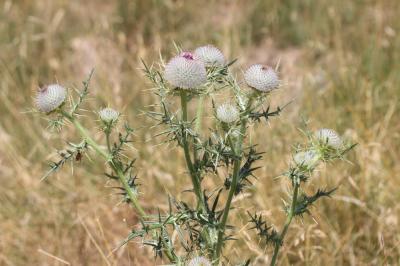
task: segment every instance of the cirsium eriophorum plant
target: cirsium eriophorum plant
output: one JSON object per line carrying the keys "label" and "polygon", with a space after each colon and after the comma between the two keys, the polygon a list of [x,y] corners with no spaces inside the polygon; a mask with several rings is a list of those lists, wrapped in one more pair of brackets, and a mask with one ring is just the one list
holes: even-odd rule
{"label": "cirsium eriophorum plant", "polygon": [[[78,92],[77,100],[71,100],[70,105],[65,104],[66,94],[64,87],[60,95],[52,94],[43,101],[38,98],[46,92],[44,88],[38,93],[37,106],[38,110],[55,116],[51,124],[61,128],[65,120],[73,125],[82,138],[79,144],[69,143],[70,147],[64,152],[60,152],[60,160],[51,164],[51,169],[45,177],[57,170],[68,161],[73,161],[87,152],[94,152],[108,164],[109,171],[106,176],[119,182],[124,201],[131,204],[138,215],[140,222],[122,244],[134,239],[141,239],[142,244],[152,247],[155,255],[175,265],[216,265],[238,263],[249,266],[251,258],[243,257],[231,262],[223,256],[226,241],[235,241],[235,229],[228,222],[232,217],[234,199],[252,185],[258,161],[262,160],[262,153],[256,149],[256,145],[249,142],[248,135],[251,127],[280,114],[283,108],[272,110],[264,106],[272,91],[280,87],[280,82],[277,72],[273,68],[256,64],[247,69],[244,74],[244,86],[236,79],[229,67],[235,62],[226,63],[223,54],[214,46],[203,46],[192,52],[180,52],[165,65],[149,66],[144,63],[144,73],[152,83],[159,101],[148,114],[162,129],[158,136],[164,136],[166,142],[173,142],[183,149],[187,170],[187,176],[191,182],[194,201],[177,199],[168,195],[169,210],[165,212],[151,212],[141,207],[136,179],[133,170],[134,159],[130,159],[123,153],[131,139],[133,129],[125,123],[124,132],[115,132],[120,119],[120,113],[112,108],[105,108],[97,111],[106,142],[105,146],[96,142],[80,121],[78,113],[81,105],[88,92],[90,78],[83,83],[83,89]],[[261,215],[248,212],[249,220],[258,236],[273,247],[271,265],[277,262],[279,252],[293,218],[309,213],[309,207],[322,197],[329,197],[336,189],[318,189],[314,194],[308,195],[302,190],[302,185],[306,183],[319,164],[342,158],[353,146],[344,144],[340,136],[333,130],[323,129],[308,135],[308,141],[294,155],[288,171],[284,174],[292,185],[291,196],[284,207],[287,218],[285,223],[279,231],[268,225]],[[205,130],[204,107],[207,102],[211,102],[214,114],[212,124]],[[226,95],[231,100],[222,104],[215,104],[221,95]],[[193,115],[188,108],[189,103],[197,103],[197,110]],[[207,187],[206,182],[211,179],[212,187]],[[176,100],[180,101],[180,106],[176,108]]]}

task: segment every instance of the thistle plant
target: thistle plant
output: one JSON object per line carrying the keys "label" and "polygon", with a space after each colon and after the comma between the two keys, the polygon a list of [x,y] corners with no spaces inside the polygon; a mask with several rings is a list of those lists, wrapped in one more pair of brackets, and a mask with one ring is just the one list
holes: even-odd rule
{"label": "thistle plant", "polygon": [[109,167],[110,173],[105,173],[108,178],[117,180],[121,183],[118,188],[123,196],[123,200],[131,204],[135,209],[139,217],[146,215],[138,200],[138,192],[136,182],[136,176],[133,175],[134,159],[129,159],[124,154],[125,149],[131,141],[133,130],[128,124],[124,124],[124,132],[118,132],[118,136],[115,141],[111,140],[119,116],[118,112],[110,108],[101,109],[98,113],[99,117],[102,124],[101,129],[105,136],[107,145],[105,149],[92,138],[88,129],[84,127],[80,121],[80,116],[81,106],[88,93],[89,86],[93,71],[87,80],[83,82],[83,87],[80,91],[76,90],[76,95],[75,100],[71,94],[68,106],[67,101],[67,90],[60,85],[50,85],[39,89],[36,98],[36,106],[39,111],[53,117],[50,120],[50,125],[55,125],[59,128],[63,126],[68,122],[72,124],[82,139],[78,144],[68,142],[68,148],[63,151],[58,151],[60,158],[58,161],[50,163],[50,169],[42,178],[42,180],[61,168],[66,162],[80,161],[85,154],[93,150],[98,157],[102,158]]}
{"label": "thistle plant", "polygon": [[[137,182],[138,177],[134,173],[134,158],[129,157],[127,151],[132,140],[133,129],[126,122],[122,131],[118,131],[118,124],[122,123],[120,113],[109,107],[97,111],[101,130],[104,135],[104,145],[99,144],[91,137],[90,132],[80,121],[80,109],[88,92],[91,74],[75,98],[71,96],[67,104],[67,90],[59,85],[51,85],[39,90],[36,102],[37,110],[53,117],[51,124],[63,127],[66,121],[73,125],[82,139],[78,144],[70,143],[66,151],[59,152],[60,160],[52,163],[45,177],[57,170],[68,161],[73,161],[92,151],[108,164],[106,176],[119,182],[118,188],[124,202],[131,204],[140,222],[120,245],[139,238],[141,244],[152,248],[155,256],[174,265],[227,265],[231,263],[223,254],[227,241],[236,241],[236,229],[229,221],[234,220],[234,199],[254,185],[256,171],[262,164],[263,152],[249,139],[249,131],[281,113],[286,105],[273,110],[266,104],[274,91],[282,86],[276,69],[258,64],[250,66],[244,73],[244,78],[237,78],[231,68],[236,60],[228,62],[220,50],[212,45],[198,47],[194,52],[179,52],[165,64],[161,63],[149,65],[142,61],[144,73],[151,83],[158,100],[147,112],[148,116],[155,121],[157,131],[153,134],[166,143],[174,143],[183,150],[187,172],[181,178],[191,182],[190,194],[180,199],[170,195],[165,195],[169,208],[165,210],[146,210],[141,207]],[[347,144],[334,130],[322,129],[313,133],[306,131],[307,141],[301,145],[297,145],[287,171],[282,174],[291,184],[290,198],[285,200],[284,209],[287,221],[281,226],[275,228],[259,214],[248,212],[249,222],[263,244],[272,246],[271,265],[275,265],[286,235],[294,218],[310,213],[310,206],[323,197],[327,198],[337,189],[317,189],[314,194],[308,195],[302,189],[305,183],[310,181],[313,174],[320,164],[342,158],[355,145]],[[252,258],[244,257],[235,262],[241,265],[250,265]],[[210,106],[213,116],[206,116],[205,106]],[[230,100],[219,104],[222,95]],[[196,111],[190,108],[196,104]]]}

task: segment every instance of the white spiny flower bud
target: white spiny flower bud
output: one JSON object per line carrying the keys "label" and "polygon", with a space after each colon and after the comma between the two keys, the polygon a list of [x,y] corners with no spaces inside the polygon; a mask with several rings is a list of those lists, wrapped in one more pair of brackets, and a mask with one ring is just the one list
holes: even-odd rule
{"label": "white spiny flower bud", "polygon": [[53,85],[48,85],[43,87],[39,89],[36,96],[36,101],[35,99],[37,109],[42,112],[49,113],[53,111],[63,104],[65,100],[66,96],[66,89],[60,85],[56,84],[51,84]]}
{"label": "white spiny flower bud", "polygon": [[99,111],[99,116],[102,121],[106,123],[110,123],[115,122],[118,118],[120,114],[116,110],[107,107]]}
{"label": "white spiny flower bud", "polygon": [[192,53],[188,52],[184,52],[179,55],[171,59],[165,67],[165,77],[168,82],[174,86],[184,89],[192,89],[200,86],[204,84],[207,80],[207,76],[206,69],[204,63],[194,57]]}
{"label": "white spiny flower bud", "polygon": [[308,150],[310,151],[305,151],[299,152],[294,155],[293,159],[296,164],[304,167],[308,169],[314,168],[317,164],[319,160],[319,158],[318,153],[312,150]]}
{"label": "white spiny flower bud", "polygon": [[234,128],[234,129],[230,131],[230,136],[234,138],[234,139],[238,139],[241,135],[241,133],[239,129],[238,128]]}
{"label": "white spiny flower bud", "polygon": [[268,66],[264,66],[260,64],[256,64],[249,67],[246,71],[244,75],[245,80],[248,86],[249,86],[259,91],[264,92],[268,92],[272,90],[277,88],[279,85],[279,79],[277,74],[272,68]]}
{"label": "white spiny flower bud", "polygon": [[232,123],[238,120],[239,116],[239,112],[237,108],[233,105],[229,103],[225,103],[217,107],[216,114],[217,118],[222,122],[227,123]]}
{"label": "white spiny flower bud", "polygon": [[210,261],[206,258],[201,256],[200,257],[196,257],[190,260],[188,264],[188,266],[210,266],[212,265]]}
{"label": "white spiny flower bud", "polygon": [[194,52],[194,55],[205,64],[205,66],[209,67],[214,66],[222,66],[225,64],[225,60],[224,56],[221,51],[217,48],[211,45],[208,45],[197,48]]}
{"label": "white spiny flower bud", "polygon": [[339,149],[342,145],[342,141],[341,138],[334,130],[330,129],[320,129],[315,133],[315,137],[323,144],[335,149]]}

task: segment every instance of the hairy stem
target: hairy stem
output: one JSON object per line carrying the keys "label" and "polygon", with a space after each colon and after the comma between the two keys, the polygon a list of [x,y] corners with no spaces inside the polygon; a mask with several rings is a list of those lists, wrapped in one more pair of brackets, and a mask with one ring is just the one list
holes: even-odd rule
{"label": "hairy stem", "polygon": [[201,130],[202,122],[203,111],[204,101],[204,95],[200,95],[198,102],[197,110],[196,115],[196,121],[195,128],[196,132],[199,132]]}
{"label": "hairy stem", "polygon": [[251,111],[253,103],[254,96],[251,96],[246,106],[245,113],[241,120],[241,124],[239,136],[237,141],[234,145],[231,138],[228,139],[229,142],[238,158],[235,160],[231,185],[228,195],[228,198],[224,209],[222,218],[221,222],[219,226],[219,230],[216,249],[214,255],[214,265],[219,265],[220,258],[222,247],[224,241],[223,240],[225,232],[226,224],[234,195],[236,191],[238,182],[241,163],[242,148],[244,137],[246,133],[248,115]]}
{"label": "hairy stem", "polygon": [[[194,191],[198,200],[199,205],[203,207],[205,206],[204,200],[202,196],[200,181],[198,176],[195,170],[190,156],[189,145],[189,144],[186,132],[183,132],[182,136],[183,146],[186,163],[188,167],[190,173],[191,179],[193,186]],[[181,99],[182,115],[182,119],[185,123],[188,122],[187,101],[187,96],[186,91],[182,90],[181,91]]]}
{"label": "hairy stem", "polygon": [[222,219],[219,228],[217,244],[214,256],[215,261],[215,265],[218,265],[221,252],[226,225],[234,194],[235,194],[237,187],[239,176],[239,172],[241,164],[242,144],[246,129],[246,120],[242,120],[242,126],[241,124],[240,134],[236,146],[233,144],[231,139],[229,137],[229,143],[230,141],[233,150],[238,157],[235,161],[233,170],[231,186],[228,194],[228,198],[224,209]]}
{"label": "hairy stem", "polygon": [[110,132],[108,130],[105,132],[106,136],[106,142],[109,153],[111,153],[112,149],[111,150],[110,136]]}
{"label": "hairy stem", "polygon": [[170,262],[174,263],[176,262],[175,255],[173,253],[172,249],[171,249],[169,244],[167,243],[163,237],[162,236],[162,241],[165,247],[169,247],[164,250],[164,254],[167,256],[170,261]]}
{"label": "hairy stem", "polygon": [[278,254],[281,246],[283,242],[285,236],[291,223],[295,213],[295,209],[297,201],[298,193],[300,185],[299,183],[295,182],[294,185],[294,190],[292,200],[291,207],[282,231],[280,235],[279,236],[279,241],[275,245],[273,256],[270,265],[273,266],[276,264]]}
{"label": "hairy stem", "polygon": [[[200,134],[201,129],[202,125],[203,107],[204,103],[204,95],[200,95],[198,102],[196,115],[195,126],[195,132],[199,134]],[[196,160],[197,156],[197,151],[196,147],[194,147],[193,152],[194,160]]]}
{"label": "hairy stem", "polygon": [[74,117],[65,111],[61,111],[62,115],[68,119],[72,123],[89,145],[99,154],[105,159],[110,166],[117,174],[119,180],[127,193],[130,200],[134,208],[138,211],[140,218],[143,218],[146,214],[138,201],[136,194],[129,185],[124,173],[122,169],[114,163],[110,154],[102,149],[91,137],[84,127]]}

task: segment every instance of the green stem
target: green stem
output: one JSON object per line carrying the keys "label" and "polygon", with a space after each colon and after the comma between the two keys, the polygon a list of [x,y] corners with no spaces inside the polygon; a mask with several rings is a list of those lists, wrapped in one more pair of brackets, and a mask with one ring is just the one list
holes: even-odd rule
{"label": "green stem", "polygon": [[111,159],[110,158],[109,154],[102,149],[100,147],[90,136],[84,127],[80,124],[78,120],[76,120],[73,116],[68,113],[64,111],[61,111],[63,116],[65,117],[72,123],[89,145],[90,146],[105,159],[107,160]]}
{"label": "green stem", "polygon": [[204,99],[204,95],[200,95],[197,108],[196,117],[196,121],[195,128],[196,132],[199,132],[201,129],[202,123],[203,109]]}
{"label": "green stem", "polygon": [[146,214],[140,204],[135,194],[132,190],[128,183],[124,173],[117,165],[113,162],[112,157],[109,153],[105,151],[91,138],[89,134],[83,126],[71,115],[65,111],[61,111],[61,114],[65,117],[71,122],[90,146],[99,154],[105,159],[110,166],[116,173],[120,182],[123,186],[128,195],[131,202],[133,206],[139,213],[140,219],[147,215]]}
{"label": "green stem", "polygon": [[235,153],[235,155],[240,156],[234,161],[234,166],[231,185],[229,192],[227,201],[224,210],[221,222],[219,226],[219,230],[217,242],[216,250],[214,255],[215,265],[218,265],[221,252],[226,225],[233,197],[237,189],[238,182],[239,176],[239,172],[241,164],[241,158],[243,138],[245,134],[246,128],[246,120],[242,120],[242,123],[240,131],[240,135],[235,148],[230,137],[228,140],[230,143],[231,147]]}
{"label": "green stem", "polygon": [[131,202],[134,207],[139,213],[140,218],[142,218],[146,216],[146,214],[142,207],[141,206],[136,195],[137,194],[133,192],[131,187],[129,185],[124,173],[123,172],[118,166],[117,168],[113,162],[109,162],[110,165],[117,174],[120,182],[121,182],[125,190],[126,191]]}
{"label": "green stem", "polygon": [[[231,147],[234,148],[235,153],[239,158],[235,160],[231,185],[226,204],[224,210],[221,222],[219,226],[219,230],[216,249],[214,255],[214,265],[219,265],[220,258],[222,247],[223,242],[223,238],[225,233],[226,224],[234,194],[236,191],[238,183],[238,179],[240,170],[242,150],[242,146],[244,138],[246,131],[248,115],[251,111],[254,97],[253,94],[249,99],[246,108],[245,113],[241,120],[241,124],[240,133],[238,139],[236,143],[236,147]],[[228,139],[231,146],[233,146],[231,138]]]}
{"label": "green stem", "polygon": [[[183,146],[185,158],[190,174],[192,183],[193,185],[194,191],[198,200],[198,204],[199,202],[203,208],[205,205],[202,195],[200,181],[197,175],[195,170],[190,156],[189,145],[186,133],[184,131],[182,135],[183,141]],[[182,115],[182,119],[184,122],[188,122],[187,102],[187,98],[186,91],[182,90],[181,91],[181,97]]]}
{"label": "green stem", "polygon": [[226,224],[231,204],[233,197],[237,187],[238,176],[240,165],[241,160],[236,160],[234,164],[233,176],[231,184],[231,187],[229,192],[227,201],[223,214],[220,226],[219,227],[218,237],[215,255],[215,259],[218,260],[220,255],[223,242],[223,239],[225,231]]}
{"label": "green stem", "polygon": [[[200,133],[202,125],[203,107],[204,99],[204,95],[202,94],[199,99],[198,102],[197,110],[196,115],[195,132],[200,135]],[[196,160],[197,156],[197,151],[196,147],[194,147],[193,152],[194,160]]]}
{"label": "green stem", "polygon": [[164,254],[167,256],[171,263],[175,263],[176,261],[175,257],[172,251],[172,249],[168,249],[170,248],[170,246],[165,240],[162,236],[162,241],[165,247],[169,247],[169,248],[168,248],[164,250]]}
{"label": "green stem", "polygon": [[275,245],[273,256],[270,265],[273,266],[276,264],[278,254],[281,246],[283,242],[285,236],[291,223],[295,213],[295,209],[297,201],[298,193],[300,185],[301,184],[295,183],[294,185],[294,189],[291,206],[290,211],[288,215],[282,231],[279,237],[279,241]]}
{"label": "green stem", "polygon": [[106,137],[106,142],[109,153],[111,153],[112,149],[111,150],[110,136],[110,132],[108,128],[106,132],[105,131]]}

